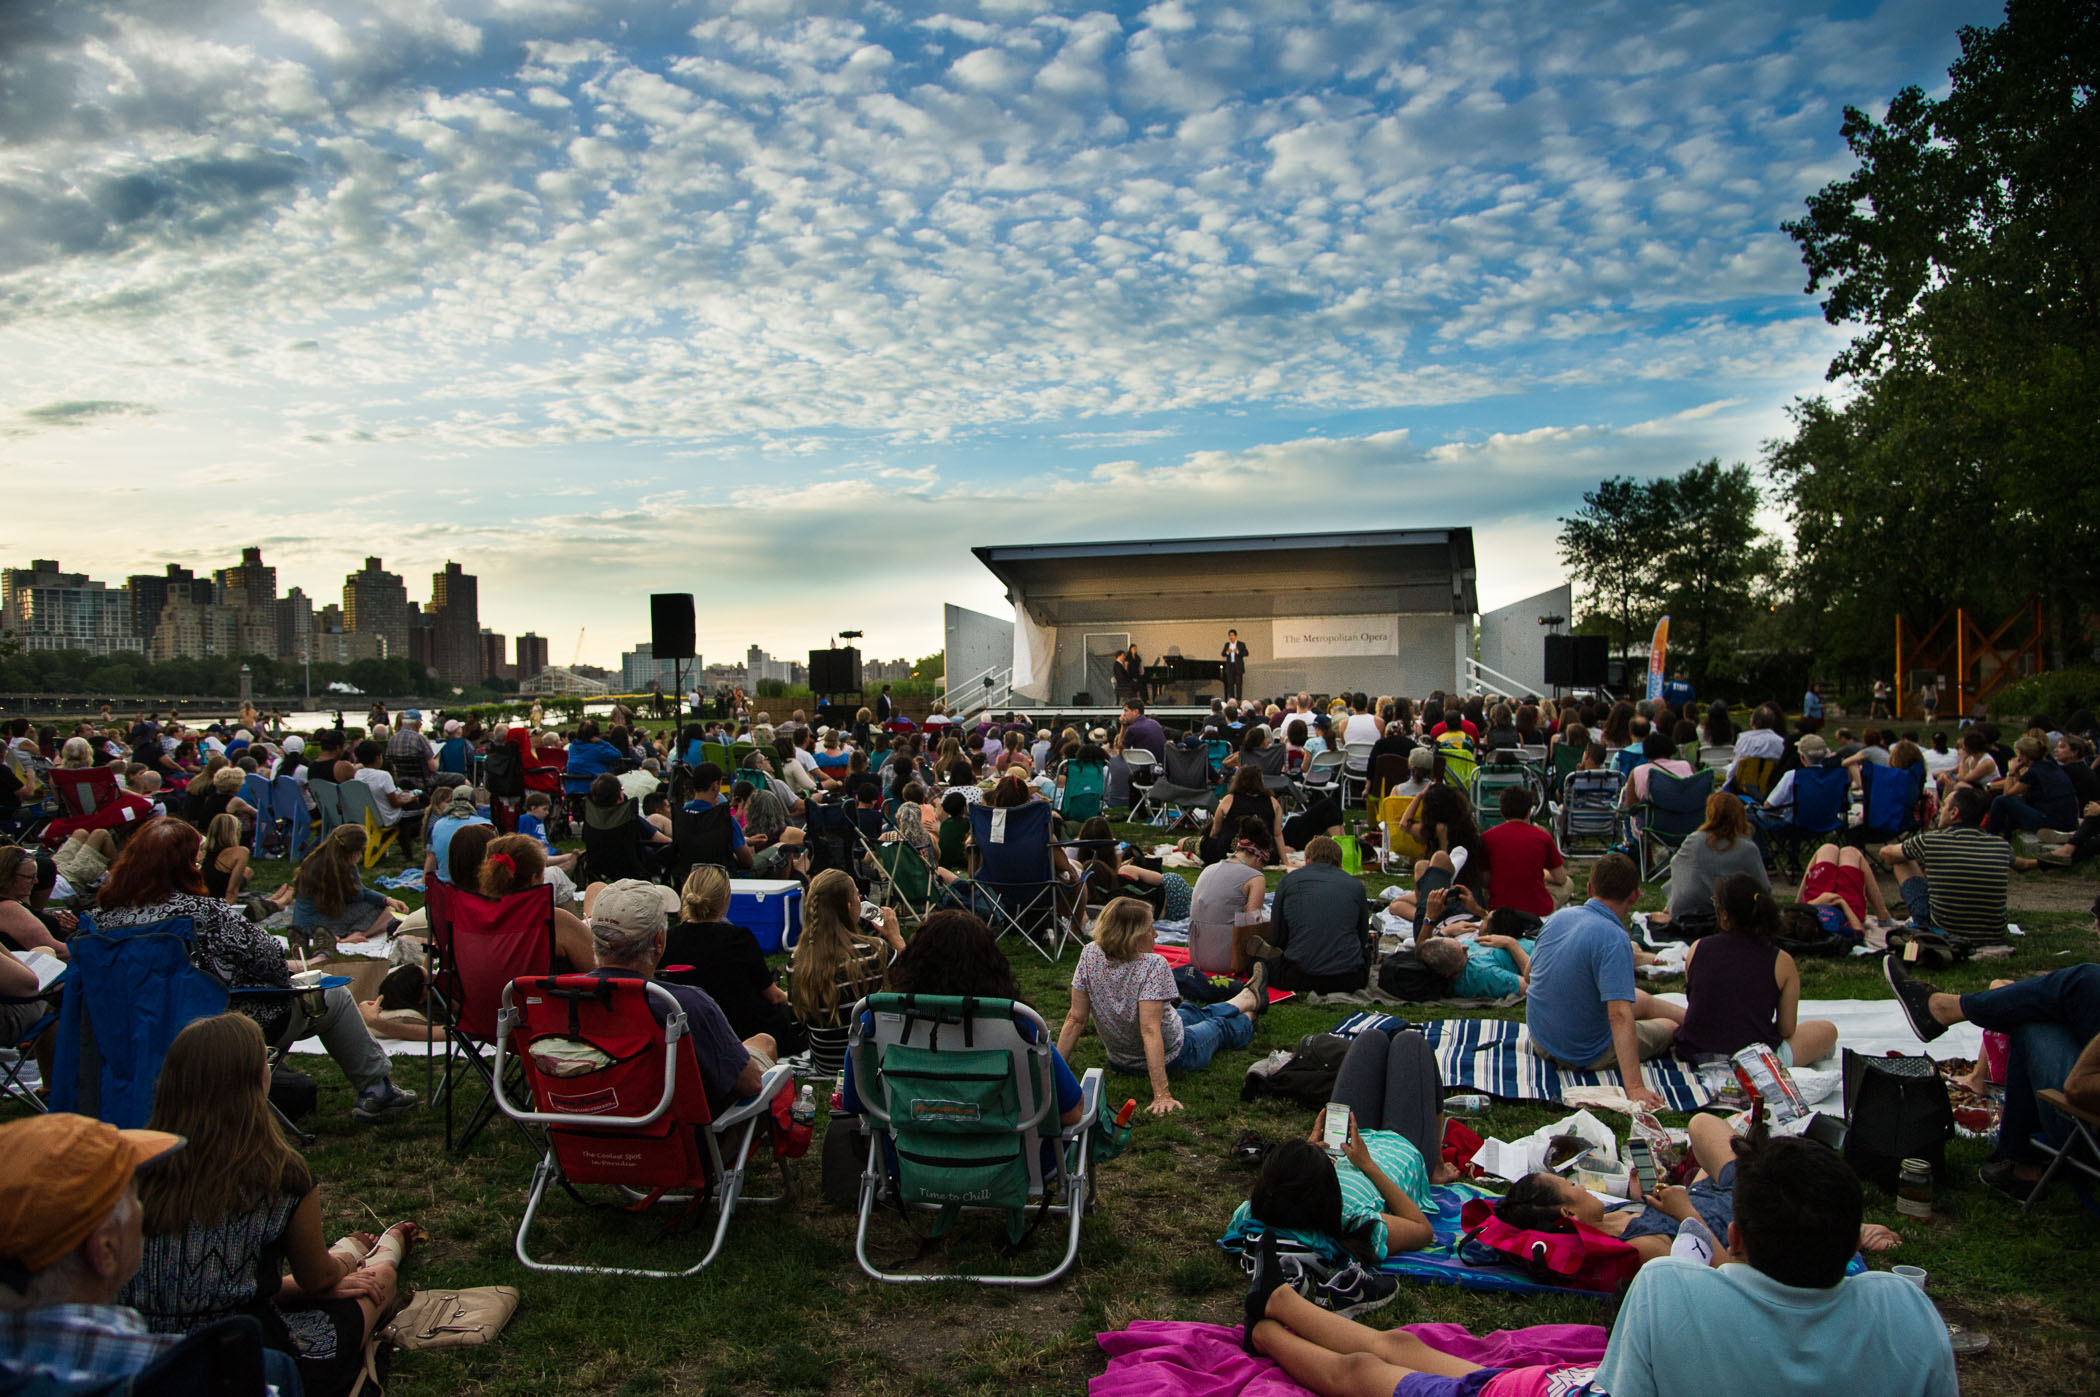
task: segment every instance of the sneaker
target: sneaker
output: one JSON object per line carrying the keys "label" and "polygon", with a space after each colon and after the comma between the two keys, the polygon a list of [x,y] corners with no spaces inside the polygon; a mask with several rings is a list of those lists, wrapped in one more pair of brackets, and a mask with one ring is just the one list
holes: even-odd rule
{"label": "sneaker", "polygon": [[1253,1330],[1266,1316],[1266,1309],[1273,1292],[1278,1288],[1291,1283],[1280,1263],[1275,1233],[1265,1228],[1257,1242],[1249,1288],[1243,1302],[1243,1349],[1251,1355],[1260,1355],[1252,1339]]}
{"label": "sneaker", "polygon": [[395,1086],[389,1078],[385,1080],[361,1093],[353,1110],[353,1117],[360,1122],[371,1123],[386,1119],[414,1108],[418,1102],[415,1091]]}
{"label": "sneaker", "polygon": [[1269,979],[1269,963],[1264,960],[1256,960],[1252,969],[1245,982],[1247,990],[1254,996],[1254,1015],[1258,1017],[1266,1012],[1269,1007],[1268,987]]}
{"label": "sneaker", "polygon": [[2052,848],[2071,843],[2074,837],[2074,831],[2045,828],[2034,831],[2035,838],[2041,845]]}
{"label": "sneaker", "polygon": [[2041,865],[2055,867],[2069,867],[2073,861],[2071,853],[2067,849],[2060,847],[2048,847],[2040,850],[2036,856],[2036,862]]}
{"label": "sneaker", "polygon": [[1389,1303],[1397,1294],[1399,1283],[1396,1277],[1367,1269],[1360,1263],[1353,1262],[1318,1287],[1312,1299],[1324,1309],[1341,1317],[1354,1317],[1380,1308]]}
{"label": "sneaker", "polygon": [[1897,954],[1891,952],[1883,961],[1884,975],[1915,1035],[1923,1042],[1930,1042],[1944,1034],[1947,1026],[1939,1023],[1930,1012],[1930,998],[1935,991],[1927,984],[1910,976],[1899,963]]}
{"label": "sneaker", "polygon": [[2040,1181],[2020,1178],[2016,1173],[2013,1163],[2008,1160],[1995,1160],[1986,1163],[1979,1168],[1978,1177],[1983,1184],[2023,1204],[2029,1200]]}

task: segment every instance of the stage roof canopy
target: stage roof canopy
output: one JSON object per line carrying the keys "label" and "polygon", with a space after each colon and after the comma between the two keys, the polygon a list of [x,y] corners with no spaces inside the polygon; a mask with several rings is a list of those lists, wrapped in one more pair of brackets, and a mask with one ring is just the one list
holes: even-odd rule
{"label": "stage roof canopy", "polygon": [[1470,528],[1454,528],[1113,542],[975,547],[972,552],[1004,585],[1017,607],[1024,599],[1040,623],[1051,627],[1155,621],[1362,614],[1471,614],[1477,607],[1473,543]]}

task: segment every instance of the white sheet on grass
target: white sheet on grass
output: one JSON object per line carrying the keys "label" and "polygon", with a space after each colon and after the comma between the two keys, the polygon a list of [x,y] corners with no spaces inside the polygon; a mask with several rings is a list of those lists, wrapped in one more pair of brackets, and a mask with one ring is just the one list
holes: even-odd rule
{"label": "white sheet on grass", "polygon": [[[1799,1005],[1798,1019],[1827,1019],[1838,1028],[1840,1055],[1844,1049],[1879,1057],[1893,1051],[1912,1056],[1926,1054],[1936,1058],[1975,1058],[1981,1050],[1982,1030],[1971,1024],[1954,1025],[1929,1045],[1919,1043],[1900,1007],[1893,999],[1876,1000],[1802,1000]],[[1682,993],[1669,993],[1656,997],[1680,1005],[1686,1001]],[[1839,1060],[1833,1057],[1829,1065],[1835,1069]]]}

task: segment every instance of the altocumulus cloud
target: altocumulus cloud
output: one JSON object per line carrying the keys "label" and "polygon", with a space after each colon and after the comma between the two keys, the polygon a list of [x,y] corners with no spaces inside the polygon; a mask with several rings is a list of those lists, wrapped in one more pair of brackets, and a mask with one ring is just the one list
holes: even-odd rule
{"label": "altocumulus cloud", "polygon": [[[201,3],[11,5],[0,26],[0,343],[20,465],[128,485],[262,488],[286,495],[273,530],[304,543],[292,577],[323,596],[363,546],[300,492],[357,481],[360,528],[388,538],[411,572],[455,556],[483,569],[488,619],[510,629],[635,609],[633,592],[693,580],[678,541],[704,537],[755,637],[800,644],[807,602],[856,568],[895,578],[879,592],[901,649],[930,642],[942,595],[986,599],[968,543],[1106,533],[1122,504],[1206,530],[1362,521],[1480,523],[1490,598],[1550,579],[1550,518],[1599,475],[1750,452],[1790,394],[1814,387],[1832,346],[1777,223],[1843,165],[1837,113],[1943,72],[1957,24],[1989,19],[1988,5],[1936,0],[1859,17],[1792,0],[1750,7],[1324,2],[1099,6],[1001,0],[907,7],[771,0],[636,7],[571,0]],[[151,541],[113,534],[94,547],[126,566],[153,562]],[[211,519],[189,541],[239,545],[239,521]]]}

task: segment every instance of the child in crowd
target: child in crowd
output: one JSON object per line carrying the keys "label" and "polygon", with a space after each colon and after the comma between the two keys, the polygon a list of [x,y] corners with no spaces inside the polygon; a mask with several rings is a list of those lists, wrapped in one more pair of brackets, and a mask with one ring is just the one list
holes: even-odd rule
{"label": "child in crowd", "polygon": [[547,792],[533,791],[526,795],[523,812],[518,819],[516,833],[534,840],[544,851],[547,866],[568,873],[573,871],[578,857],[577,853],[560,851],[547,835],[547,821],[552,809],[551,798]]}

